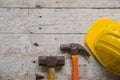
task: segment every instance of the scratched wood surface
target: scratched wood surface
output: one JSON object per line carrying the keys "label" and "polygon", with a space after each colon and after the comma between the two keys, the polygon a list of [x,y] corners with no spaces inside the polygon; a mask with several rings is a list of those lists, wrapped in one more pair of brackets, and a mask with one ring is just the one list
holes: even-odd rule
{"label": "scratched wood surface", "polygon": [[50,7],[55,8],[55,7],[62,8],[68,7],[71,8],[75,8],[73,7],[78,8],[119,8],[120,6],[120,1],[118,0],[0,0],[0,7],[26,7],[31,8],[38,7],[35,5],[39,5],[41,7],[52,8]]}
{"label": "scratched wood surface", "polygon": [[[56,68],[56,80],[72,80],[72,75],[71,62],[70,55],[61,53],[59,49],[60,44],[67,43],[73,43],[73,42],[82,44],[87,50],[87,48],[84,42],[85,36],[91,25],[98,19],[102,17],[104,17],[115,20],[120,21],[120,1],[118,0],[48,0],[0,0],[0,80],[48,80],[48,76],[47,69],[42,67],[39,67],[37,63],[38,63],[38,56],[49,55],[55,56],[60,55],[64,55],[66,58],[65,65],[62,69],[58,68]],[[100,65],[98,61],[92,56],[88,59],[86,59],[83,55],[79,55],[79,75],[81,80],[120,80],[120,77],[113,74]]]}
{"label": "scratched wood surface", "polygon": [[0,9],[0,16],[1,14],[0,20],[0,24],[1,24],[0,28],[0,33],[87,33],[87,32],[92,24],[98,19],[102,17],[104,17],[115,20],[120,21],[120,15],[119,17],[120,11],[119,9]]}

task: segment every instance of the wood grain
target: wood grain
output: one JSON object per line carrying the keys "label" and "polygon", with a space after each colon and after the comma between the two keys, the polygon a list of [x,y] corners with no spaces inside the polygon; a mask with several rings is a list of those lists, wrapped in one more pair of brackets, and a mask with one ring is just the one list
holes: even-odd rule
{"label": "wood grain", "polygon": [[42,7],[47,8],[118,8],[120,7],[119,3],[120,5],[120,1],[118,0],[0,0],[0,7],[3,8],[1,7],[6,7],[11,8],[9,7],[21,8],[19,7],[28,8],[36,8],[34,7],[40,8],[44,8]]}
{"label": "wood grain", "polygon": [[[35,80],[37,74],[38,76],[39,74],[40,78],[45,78],[42,80],[48,80],[48,76],[47,69],[43,67],[39,67],[38,64],[38,56],[43,55],[65,55],[67,59],[66,60],[65,65],[60,71],[60,68],[57,68],[56,71],[56,79],[58,80],[65,79],[63,80],[68,80],[72,79],[72,73],[70,55],[68,57],[68,54],[62,54],[59,49],[59,44],[65,43],[76,42],[76,43],[78,42],[85,46],[84,43],[84,39],[85,35],[81,35],[71,34],[73,35],[65,34],[67,35],[61,34],[21,34],[0,34],[0,47],[1,51],[0,56],[0,79],[3,80],[9,79],[10,80]],[[91,56],[89,59],[89,61],[84,57],[80,55],[79,56],[79,75],[81,79],[82,80],[115,80],[119,80],[119,77],[114,75],[105,69]],[[37,43],[39,46],[34,45],[34,43]]]}
{"label": "wood grain", "polygon": [[107,18],[118,21],[120,21],[120,10],[118,9],[0,9],[0,25],[1,23],[0,29],[0,33],[8,33],[6,34],[13,33],[31,33],[29,34],[36,33],[55,33],[57,34],[62,33],[71,33],[75,34],[82,33],[87,33],[87,32],[94,22],[100,18],[104,17]]}
{"label": "wood grain", "polygon": [[[61,69],[57,66],[56,71],[55,79],[58,80],[72,80],[72,74],[71,55],[67,54],[61,52],[59,48],[60,44],[79,43],[85,47],[87,50],[87,48],[84,41],[86,33],[94,22],[100,18],[105,17],[113,20],[120,21],[120,0],[0,0],[0,80],[47,80],[49,79],[48,74],[48,69],[44,67],[39,66],[38,63],[38,56],[57,56],[61,55],[66,57],[65,66]],[[80,80],[120,80],[120,77],[115,75],[108,71],[102,66],[99,63],[94,57],[91,52],[91,57],[87,60],[83,55],[79,55],[79,74]]]}

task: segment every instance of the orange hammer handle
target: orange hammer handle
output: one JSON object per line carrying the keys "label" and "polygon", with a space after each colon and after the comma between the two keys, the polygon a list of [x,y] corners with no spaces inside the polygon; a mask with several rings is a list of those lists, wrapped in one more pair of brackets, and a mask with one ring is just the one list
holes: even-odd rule
{"label": "orange hammer handle", "polygon": [[73,72],[73,80],[79,80],[78,67],[78,55],[72,55],[72,60]]}

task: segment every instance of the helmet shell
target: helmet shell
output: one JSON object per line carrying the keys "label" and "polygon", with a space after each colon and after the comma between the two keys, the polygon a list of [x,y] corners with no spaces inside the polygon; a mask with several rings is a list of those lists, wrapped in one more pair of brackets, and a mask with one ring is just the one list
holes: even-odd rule
{"label": "helmet shell", "polygon": [[87,45],[90,50],[103,66],[112,72],[118,75],[120,75],[120,23],[118,23],[118,22],[103,18],[102,18],[96,22],[88,32],[86,36],[86,41],[85,41]]}

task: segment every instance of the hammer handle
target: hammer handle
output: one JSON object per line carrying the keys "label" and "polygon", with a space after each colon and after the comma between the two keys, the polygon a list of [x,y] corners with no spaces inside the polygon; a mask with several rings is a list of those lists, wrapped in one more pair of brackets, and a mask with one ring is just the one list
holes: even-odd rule
{"label": "hammer handle", "polygon": [[79,80],[78,67],[78,55],[72,55],[72,59],[73,71],[73,80]]}
{"label": "hammer handle", "polygon": [[53,67],[49,67],[49,80],[55,80],[55,68]]}

